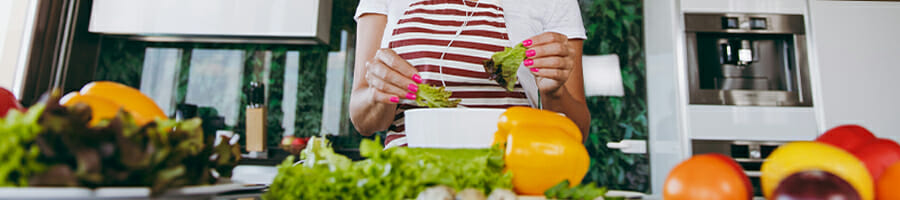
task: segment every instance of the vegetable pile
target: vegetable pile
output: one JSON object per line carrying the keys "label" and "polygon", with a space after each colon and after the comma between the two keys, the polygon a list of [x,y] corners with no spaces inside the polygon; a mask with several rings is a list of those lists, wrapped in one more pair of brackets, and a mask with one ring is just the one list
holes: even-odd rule
{"label": "vegetable pile", "polygon": [[212,184],[216,182],[216,176],[229,177],[240,156],[239,147],[224,143],[213,147],[214,134],[204,134],[201,128],[201,120],[195,119],[180,121],[158,119],[139,126],[129,112],[120,109],[114,118],[101,120],[95,125],[91,126],[92,114],[91,106],[81,103],[68,106],[59,105],[60,91],[53,91],[45,101],[31,108],[24,115],[15,111],[0,122],[0,134],[4,140],[0,140],[0,153],[4,154],[0,161],[0,186],[78,186],[83,187],[148,186],[155,195],[166,189],[190,185]]}
{"label": "vegetable pile", "polygon": [[506,47],[503,51],[493,54],[490,60],[485,60],[483,63],[485,70],[489,75],[489,80],[494,80],[509,91],[513,91],[514,87],[518,80],[517,77],[517,70],[526,57],[526,48],[520,44],[512,48]]}
{"label": "vegetable pile", "polygon": [[472,188],[486,194],[496,189],[511,189],[512,174],[503,172],[502,150],[498,148],[484,149],[449,149],[399,148],[383,149],[379,141],[365,140],[360,144],[360,154],[369,159],[353,162],[346,157],[335,153],[326,140],[319,138],[312,138],[302,154],[303,164],[295,164],[292,156],[279,165],[279,172],[268,192],[264,195],[264,199],[408,199],[413,198],[430,186],[444,185],[456,190]]}
{"label": "vegetable pile", "polygon": [[456,107],[461,100],[460,99],[452,100],[448,99],[451,97],[452,93],[451,91],[446,91],[444,87],[439,87],[433,86],[426,84],[418,84],[419,89],[416,95],[416,102],[418,106],[426,106],[430,108],[449,108]]}

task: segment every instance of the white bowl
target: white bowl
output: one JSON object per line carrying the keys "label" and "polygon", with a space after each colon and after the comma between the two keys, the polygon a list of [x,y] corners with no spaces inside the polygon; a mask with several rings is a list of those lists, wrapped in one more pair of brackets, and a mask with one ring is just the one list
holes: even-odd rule
{"label": "white bowl", "polygon": [[471,108],[424,108],[405,111],[405,129],[408,147],[440,148],[490,148],[494,133],[497,131],[497,121],[505,109]]}

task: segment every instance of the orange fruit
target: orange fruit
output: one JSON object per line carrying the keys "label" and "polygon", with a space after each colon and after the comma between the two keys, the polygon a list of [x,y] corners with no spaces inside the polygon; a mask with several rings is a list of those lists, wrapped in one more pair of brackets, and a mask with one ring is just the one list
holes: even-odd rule
{"label": "orange fruit", "polygon": [[705,154],[695,156],[677,165],[669,174],[664,184],[663,193],[663,199],[668,200],[714,200],[727,199],[731,200],[750,199],[752,196],[752,191],[748,179],[741,168],[732,160],[717,154]]}
{"label": "orange fruit", "polygon": [[900,199],[900,180],[900,162],[896,162],[885,170],[879,179],[876,184],[876,200],[891,200]]}

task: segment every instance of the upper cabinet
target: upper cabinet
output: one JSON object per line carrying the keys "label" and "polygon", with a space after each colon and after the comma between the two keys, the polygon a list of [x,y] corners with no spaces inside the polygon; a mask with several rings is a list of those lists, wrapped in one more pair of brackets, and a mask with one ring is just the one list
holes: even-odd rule
{"label": "upper cabinet", "polygon": [[689,13],[761,13],[784,14],[803,14],[806,9],[806,0],[682,0],[681,3],[682,11]]}
{"label": "upper cabinet", "polygon": [[244,40],[265,40],[278,43],[327,43],[330,29],[332,0],[189,0],[132,0],[128,1],[114,0],[93,0],[90,28],[90,32],[115,35],[132,35],[152,38],[156,40],[213,40],[222,41],[240,37]]}

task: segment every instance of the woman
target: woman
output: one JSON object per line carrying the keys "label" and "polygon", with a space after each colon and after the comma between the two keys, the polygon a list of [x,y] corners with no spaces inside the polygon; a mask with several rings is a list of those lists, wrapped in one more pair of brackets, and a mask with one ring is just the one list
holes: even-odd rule
{"label": "woman", "polygon": [[[351,121],[361,134],[367,136],[377,131],[389,130],[385,140],[385,147],[405,146],[403,110],[418,108],[411,104],[401,103],[400,99],[415,99],[416,83],[422,83],[445,87],[454,94],[450,99],[462,99],[461,106],[472,107],[505,108],[511,106],[532,106],[563,113],[575,122],[583,133],[588,133],[590,118],[585,102],[581,62],[583,39],[586,38],[577,1],[571,0],[361,0],[355,16],[358,23],[357,29],[356,58],[350,106]],[[527,48],[524,68],[519,68],[520,83],[532,80],[530,84],[517,84],[514,90],[510,92],[495,82],[488,79],[481,62],[490,58],[493,53],[520,44]]]}

